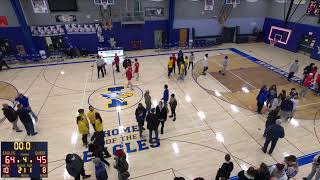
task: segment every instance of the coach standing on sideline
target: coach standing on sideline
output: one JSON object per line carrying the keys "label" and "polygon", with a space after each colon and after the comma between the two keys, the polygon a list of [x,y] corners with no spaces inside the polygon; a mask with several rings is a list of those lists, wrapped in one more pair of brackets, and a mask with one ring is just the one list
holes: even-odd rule
{"label": "coach standing on sideline", "polygon": [[97,68],[98,78],[100,78],[100,70],[102,74],[102,76],[103,78],[105,74],[104,70],[103,66],[104,68],[105,63],[100,56],[97,56],[96,62]]}

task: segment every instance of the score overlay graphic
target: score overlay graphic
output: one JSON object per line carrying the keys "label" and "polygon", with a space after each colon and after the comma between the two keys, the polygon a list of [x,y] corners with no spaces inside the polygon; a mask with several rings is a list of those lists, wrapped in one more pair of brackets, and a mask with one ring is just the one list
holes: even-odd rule
{"label": "score overlay graphic", "polygon": [[24,142],[1,142],[1,178],[20,177],[41,178],[48,177],[48,142]]}

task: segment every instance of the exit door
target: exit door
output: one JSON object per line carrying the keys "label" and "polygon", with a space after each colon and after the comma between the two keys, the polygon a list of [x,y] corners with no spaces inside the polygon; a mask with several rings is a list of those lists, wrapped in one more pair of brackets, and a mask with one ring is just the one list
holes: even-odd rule
{"label": "exit door", "polygon": [[163,31],[161,30],[155,30],[154,33],[154,42],[155,48],[159,48],[162,47],[163,43]]}
{"label": "exit door", "polygon": [[179,32],[179,46],[181,47],[185,47],[187,42],[187,39],[188,29],[184,28],[182,29],[180,29]]}

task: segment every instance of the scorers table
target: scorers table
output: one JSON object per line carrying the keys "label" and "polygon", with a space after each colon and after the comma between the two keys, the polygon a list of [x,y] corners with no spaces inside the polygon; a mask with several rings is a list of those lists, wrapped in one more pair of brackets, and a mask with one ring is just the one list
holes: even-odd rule
{"label": "scorers table", "polygon": [[124,58],[124,49],[120,47],[110,48],[100,48],[102,47],[98,48],[98,55],[100,55],[104,61],[108,64],[112,64],[112,63],[114,59],[115,54],[117,54],[118,55],[120,59],[120,63],[123,62]]}
{"label": "scorers table", "polygon": [[48,177],[48,142],[24,142],[1,142],[1,178],[19,177],[41,178]]}

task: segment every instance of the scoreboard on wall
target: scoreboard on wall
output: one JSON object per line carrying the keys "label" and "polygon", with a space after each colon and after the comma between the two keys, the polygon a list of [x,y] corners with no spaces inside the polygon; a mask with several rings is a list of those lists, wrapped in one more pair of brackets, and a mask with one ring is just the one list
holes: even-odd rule
{"label": "scoreboard on wall", "polygon": [[316,16],[320,16],[320,0],[310,0],[310,3],[307,9],[306,15],[307,13],[307,15]]}
{"label": "scoreboard on wall", "polygon": [[41,178],[48,177],[48,146],[47,142],[24,142],[1,142],[1,177],[4,178],[16,177],[33,178]]}

